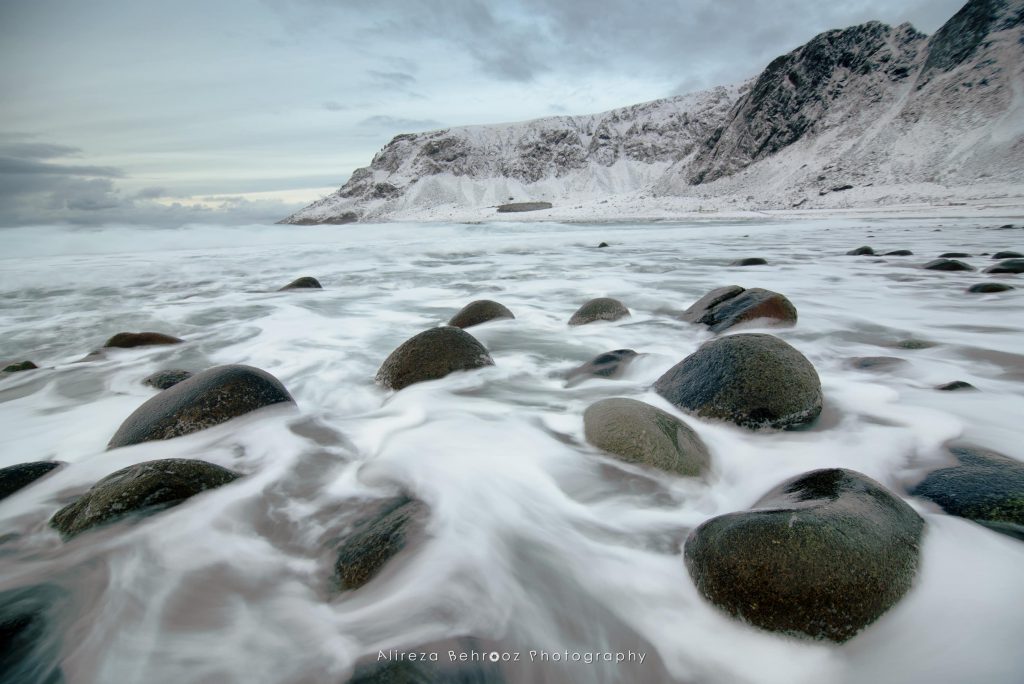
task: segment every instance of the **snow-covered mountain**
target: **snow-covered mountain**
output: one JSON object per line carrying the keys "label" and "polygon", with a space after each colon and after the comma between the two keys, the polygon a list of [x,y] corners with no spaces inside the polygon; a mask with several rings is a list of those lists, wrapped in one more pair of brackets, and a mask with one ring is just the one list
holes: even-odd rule
{"label": "snow-covered mountain", "polygon": [[585,216],[601,204],[641,208],[661,202],[682,208],[730,207],[755,209],[893,204],[911,201],[948,202],[950,198],[1012,194],[1024,197],[1024,0],[972,0],[930,38],[907,24],[894,28],[875,22],[823,33],[801,47],[772,61],[758,77],[744,84],[650,102],[593,115],[554,117],[513,124],[472,126],[396,136],[365,168],[358,169],[340,190],[285,219],[287,223],[345,223],[350,221],[485,215],[506,202],[545,201]]}

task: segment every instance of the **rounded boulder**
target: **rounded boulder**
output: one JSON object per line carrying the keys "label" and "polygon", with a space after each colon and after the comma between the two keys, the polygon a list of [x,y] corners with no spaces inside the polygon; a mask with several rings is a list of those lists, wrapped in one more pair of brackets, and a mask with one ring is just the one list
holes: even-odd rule
{"label": "rounded boulder", "polygon": [[493,360],[483,345],[471,335],[460,328],[452,326],[443,326],[424,331],[409,339],[392,352],[382,364],[376,375],[376,383],[390,389],[399,390],[418,382],[439,379],[455,371],[472,370],[494,365]]}
{"label": "rounded boulder", "polygon": [[985,272],[990,273],[994,273],[1017,274],[1024,273],[1024,258],[1014,258],[1001,261],[997,264],[986,269]]}
{"label": "rounded boulder", "polygon": [[587,408],[583,416],[585,437],[590,444],[609,453],[626,462],[650,466],[672,473],[685,476],[696,476],[706,472],[710,462],[708,449],[697,434],[681,420],[662,410],[640,401],[626,398],[611,398],[596,402]]}
{"label": "rounded boulder", "polygon": [[493,300],[476,300],[466,305],[448,321],[448,325],[463,329],[497,319],[515,319],[514,315],[507,307]]}
{"label": "rounded boulder", "polygon": [[597,321],[614,321],[628,317],[632,314],[623,303],[617,299],[604,297],[590,300],[581,306],[571,317],[568,324],[572,327],[591,323]]}
{"label": "rounded boulder", "polygon": [[184,340],[173,336],[155,332],[142,332],[138,333],[122,332],[113,336],[106,341],[103,346],[105,348],[133,348],[142,346],[169,345],[182,343]]}
{"label": "rounded boulder", "polygon": [[161,392],[144,403],[124,421],[108,444],[109,449],[150,441],[169,439],[203,430],[260,408],[274,404],[295,402],[281,382],[265,371],[245,365],[227,365],[213,368],[197,374]]}
{"label": "rounded boulder", "polygon": [[793,428],[813,421],[822,411],[822,393],[819,376],[810,361],[794,347],[773,335],[748,333],[731,335],[706,343],[695,352],[670,369],[655,382],[654,389],[676,407],[704,418],[726,420],[750,429],[770,428],[775,429]]}
{"label": "rounded boulder", "polygon": [[150,386],[162,390],[167,389],[179,383],[192,377],[193,373],[187,370],[179,369],[169,369],[155,372],[143,379],[142,384]]}
{"label": "rounded boulder", "polygon": [[278,291],[285,291],[299,289],[322,289],[322,285],[316,278],[308,276],[297,278],[297,279],[279,289]]}
{"label": "rounded boulder", "polygon": [[43,462],[31,462],[18,464],[0,469],[0,500],[5,498],[26,487],[62,465],[60,462],[45,461]]}
{"label": "rounded boulder", "polygon": [[201,460],[181,459],[163,459],[136,464],[122,469],[102,479],[80,498],[57,512],[49,523],[67,539],[95,527],[115,522],[126,517],[150,515],[177,505],[201,492],[227,484],[239,478],[239,474],[219,466]]}
{"label": "rounded boulder", "polygon": [[684,561],[699,592],[714,605],[756,627],[793,636],[844,642],[885,613],[910,589],[918,567],[923,520],[912,508],[869,477],[847,469],[824,469],[807,473],[782,483],[754,505],[752,510],[719,516],[703,523],[690,534],[684,546]]}

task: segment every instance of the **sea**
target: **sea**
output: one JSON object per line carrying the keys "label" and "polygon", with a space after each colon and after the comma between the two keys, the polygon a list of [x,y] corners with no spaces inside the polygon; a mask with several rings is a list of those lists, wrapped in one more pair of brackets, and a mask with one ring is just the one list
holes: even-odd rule
{"label": "sea", "polygon": [[[929,471],[952,463],[946,444],[974,444],[1024,461],[1024,291],[1021,276],[984,274],[997,250],[1024,249],[1021,219],[943,217],[759,218],[650,223],[363,224],[344,226],[26,227],[0,230],[0,361],[31,360],[41,368],[0,377],[0,466],[54,459],[68,465],[0,502],[0,596],[34,596],[47,607],[25,683],[339,683],[384,661],[477,656],[510,682],[1013,684],[1024,681],[1024,542],[955,516],[906,492]],[[716,515],[745,510],[787,478],[827,466],[849,468],[873,478],[912,506],[926,520],[919,571],[911,589],[892,609],[845,644],[800,639],[756,629],[717,609],[699,595],[682,560],[682,546],[691,529]],[[825,410],[812,426],[796,431],[756,432],[683,414],[650,389],[659,376],[715,335],[673,316],[711,289],[732,284],[780,291],[799,309],[795,327],[746,329],[780,336],[810,359],[821,378]],[[297,403],[269,407],[192,435],[107,451],[108,441],[125,418],[157,392],[140,381],[161,368],[203,369],[224,364],[254,365],[281,380]],[[117,469],[159,458],[198,458],[235,470],[246,477],[140,521],[117,524],[64,541],[47,523],[56,510]],[[622,462],[586,443],[581,415],[590,404],[608,397],[638,398],[683,418],[711,449],[711,470],[706,478],[687,478]],[[392,349],[479,298],[500,301],[516,315],[469,329],[494,358],[494,366],[390,391],[375,384],[375,373]],[[337,546],[369,503],[404,491],[430,508],[423,537],[360,589],[338,592],[330,579]],[[603,352],[625,348],[640,354],[621,377],[566,384],[565,373]],[[572,312],[594,297],[617,297],[632,311],[628,319],[569,327]],[[92,352],[121,331],[155,331],[181,337],[184,344]],[[964,252],[973,272],[932,272],[921,265],[948,251]],[[851,358],[893,356],[906,363],[875,369],[856,368]],[[967,294],[966,287],[986,280],[1018,285],[998,294]],[[323,289],[277,291],[300,276],[315,276]],[[879,253],[908,248],[912,256],[847,256],[863,244]],[[937,385],[967,381],[978,391],[938,391]],[[729,266],[743,257],[764,257],[766,266]]]}

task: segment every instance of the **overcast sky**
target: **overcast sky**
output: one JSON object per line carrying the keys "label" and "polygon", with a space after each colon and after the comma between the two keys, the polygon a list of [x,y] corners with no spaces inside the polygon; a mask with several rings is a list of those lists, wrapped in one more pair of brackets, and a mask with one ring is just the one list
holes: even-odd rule
{"label": "overcast sky", "polygon": [[754,77],[773,57],[799,46],[821,31],[878,19],[894,25],[906,21],[932,34],[966,0],[769,0],[177,0],[0,0],[0,225],[57,221],[159,223],[272,221],[338,187],[396,134],[464,124],[512,121],[566,113],[583,114]]}

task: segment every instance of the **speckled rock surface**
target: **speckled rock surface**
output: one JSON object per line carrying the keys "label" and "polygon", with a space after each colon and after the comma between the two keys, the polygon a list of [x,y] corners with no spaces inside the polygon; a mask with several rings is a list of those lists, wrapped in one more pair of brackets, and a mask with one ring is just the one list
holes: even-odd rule
{"label": "speckled rock surface", "polygon": [[342,590],[356,589],[366,584],[378,574],[386,563],[405,549],[413,537],[423,533],[429,513],[428,507],[420,501],[402,496],[385,503],[377,514],[357,527],[341,544],[334,568],[336,586]]}
{"label": "speckled rock surface", "polygon": [[40,462],[31,462],[18,464],[0,469],[0,500],[5,498],[26,487],[61,466],[61,463],[52,461],[44,461]]}
{"label": "speckled rock surface", "polygon": [[798,350],[779,338],[765,334],[735,334],[708,342],[664,374],[654,383],[654,389],[675,406],[704,418],[726,420],[751,429],[768,428],[791,428],[811,422],[821,413],[822,395],[819,377],[813,366]]}
{"label": "speckled rock surface", "polygon": [[755,503],[751,510],[714,517],[693,530],[685,544],[684,555],[687,568],[700,593],[712,603],[736,617],[758,627],[790,635],[844,642],[882,615],[910,589],[918,568],[923,521],[912,508],[870,478],[847,469],[825,469],[808,473],[784,482]]}
{"label": "speckled rock surface", "polygon": [[595,298],[582,305],[572,316],[569,321],[569,326],[577,326],[599,321],[614,321],[631,316],[630,312],[621,301],[613,298]]}
{"label": "speckled rock surface", "polygon": [[187,370],[179,369],[169,369],[155,372],[143,379],[142,384],[150,386],[162,390],[167,389],[193,376],[193,373]]}
{"label": "speckled rock surface", "polygon": [[179,504],[198,493],[230,483],[241,476],[237,473],[204,461],[188,459],[163,459],[136,464],[118,471],[102,479],[80,498],[57,512],[49,523],[67,539],[95,527],[114,522],[126,517],[150,515]]}
{"label": "speckled rock surface", "polygon": [[493,300],[476,300],[466,305],[448,321],[448,325],[463,329],[497,319],[515,319],[514,315],[507,307]]}

